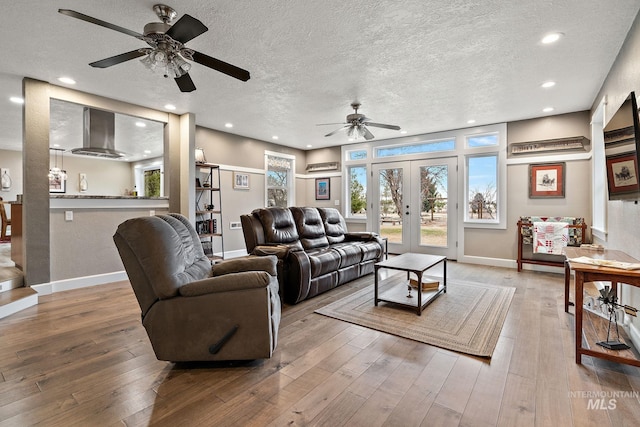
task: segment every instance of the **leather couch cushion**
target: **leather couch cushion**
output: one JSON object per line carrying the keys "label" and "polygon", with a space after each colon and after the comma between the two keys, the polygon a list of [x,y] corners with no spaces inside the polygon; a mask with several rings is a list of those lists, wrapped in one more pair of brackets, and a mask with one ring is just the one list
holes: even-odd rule
{"label": "leather couch cushion", "polygon": [[325,231],[322,219],[317,209],[310,207],[291,207],[290,210],[291,210],[300,239],[301,243],[305,250],[329,246],[328,240],[325,234]]}
{"label": "leather couch cushion", "polygon": [[379,259],[382,254],[382,249],[380,245],[377,241],[369,241],[367,242],[358,242],[357,245],[362,252],[362,261],[375,260]]}
{"label": "leather couch cushion", "polygon": [[345,241],[345,233],[347,233],[347,228],[345,220],[337,209],[333,208],[318,208],[321,217],[325,228],[325,233],[330,244],[339,243]]}
{"label": "leather couch cushion", "polygon": [[336,271],[339,267],[340,263],[340,255],[336,250],[329,248],[322,248],[318,249],[313,249],[307,252],[311,267],[311,279],[325,274],[332,271]]}
{"label": "leather couch cushion", "polygon": [[277,244],[291,244],[302,247],[299,242],[299,236],[295,226],[294,220],[290,209],[275,207],[258,209],[253,213],[257,213],[264,229],[266,243]]}
{"label": "leather couch cushion", "polygon": [[331,246],[336,251],[340,254],[340,264],[339,268],[342,268],[356,264],[362,261],[363,253],[359,245],[351,243],[339,243]]}

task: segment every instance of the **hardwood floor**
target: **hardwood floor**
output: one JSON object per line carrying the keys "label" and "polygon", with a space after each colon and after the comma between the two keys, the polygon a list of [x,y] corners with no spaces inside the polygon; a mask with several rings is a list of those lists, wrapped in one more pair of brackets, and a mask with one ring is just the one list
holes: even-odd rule
{"label": "hardwood floor", "polygon": [[[350,426],[528,426],[637,426],[640,422],[640,369],[585,357],[582,365],[575,365],[573,345],[573,315],[563,312],[563,275],[486,267],[449,262],[448,276],[456,279],[513,286],[517,289],[492,360],[487,361],[360,327],[314,313],[315,309],[356,290],[354,286],[346,285],[295,306],[284,307],[277,350],[271,359],[247,363],[177,364],[156,361],[140,320],[140,311],[128,281],[42,296],[40,305],[0,320],[0,426],[146,425],[277,426],[303,425]],[[604,396],[603,405],[594,409],[594,402]]]}

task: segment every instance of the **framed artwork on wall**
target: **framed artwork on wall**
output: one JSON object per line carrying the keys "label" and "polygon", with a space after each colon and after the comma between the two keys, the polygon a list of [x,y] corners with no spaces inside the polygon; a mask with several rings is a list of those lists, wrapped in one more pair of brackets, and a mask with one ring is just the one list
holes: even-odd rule
{"label": "framed artwork on wall", "polygon": [[315,200],[330,200],[330,178],[315,178]]}
{"label": "framed artwork on wall", "polygon": [[66,171],[62,170],[61,174],[57,174],[49,173],[49,193],[66,193]]}
{"label": "framed artwork on wall", "polygon": [[249,180],[249,175],[248,173],[244,173],[234,172],[233,175],[234,184],[233,188],[235,189],[239,189],[246,190],[250,189]]}
{"label": "framed artwork on wall", "polygon": [[640,189],[640,182],[638,179],[638,170],[637,157],[635,152],[631,152],[621,154],[606,156],[606,163],[609,195],[614,195],[630,193],[637,193]]}
{"label": "framed artwork on wall", "polygon": [[529,198],[565,198],[565,162],[559,163],[537,164],[530,164],[529,169]]}

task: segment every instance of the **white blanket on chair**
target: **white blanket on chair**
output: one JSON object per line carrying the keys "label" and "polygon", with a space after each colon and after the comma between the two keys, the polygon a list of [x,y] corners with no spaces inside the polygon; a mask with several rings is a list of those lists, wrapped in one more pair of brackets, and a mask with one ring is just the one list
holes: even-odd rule
{"label": "white blanket on chair", "polygon": [[562,222],[533,222],[533,253],[550,254],[562,254],[563,248],[566,247],[569,239],[569,224]]}

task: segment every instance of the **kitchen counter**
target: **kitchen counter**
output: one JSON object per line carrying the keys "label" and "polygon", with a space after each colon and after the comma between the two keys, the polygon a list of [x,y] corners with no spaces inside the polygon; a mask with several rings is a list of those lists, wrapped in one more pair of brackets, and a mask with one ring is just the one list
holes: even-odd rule
{"label": "kitchen counter", "polygon": [[89,195],[72,195],[52,194],[50,197],[50,209],[106,209],[115,208],[119,209],[126,208],[142,208],[146,209],[151,208],[168,208],[169,204],[169,198],[165,197],[150,197],[128,196],[111,196]]}

